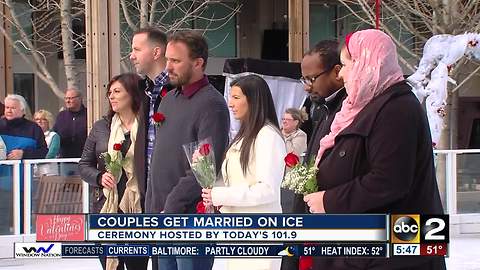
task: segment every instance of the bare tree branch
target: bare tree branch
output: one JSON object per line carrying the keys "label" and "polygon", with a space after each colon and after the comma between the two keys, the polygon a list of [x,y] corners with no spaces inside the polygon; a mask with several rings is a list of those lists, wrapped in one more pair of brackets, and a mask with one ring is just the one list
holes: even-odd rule
{"label": "bare tree branch", "polygon": [[148,20],[149,11],[148,6],[147,0],[142,0],[140,3],[140,28],[143,28],[147,26]]}
{"label": "bare tree branch", "polygon": [[123,15],[128,25],[133,31],[137,30],[137,28],[135,24],[133,22],[130,16],[128,11],[128,7],[125,2],[125,0],[120,0],[121,8],[123,12]]}
{"label": "bare tree branch", "polygon": [[[71,10],[72,4],[71,0],[60,0],[61,12],[60,10],[61,18],[61,27],[62,45],[66,78],[67,80],[67,89],[75,89],[79,90],[79,82],[76,75],[76,66],[74,63],[74,58],[75,58],[73,42],[73,31],[69,31],[72,29],[72,25]],[[69,41],[71,42],[64,42]]]}
{"label": "bare tree branch", "polygon": [[462,86],[469,80],[473,77],[476,76],[478,76],[480,72],[480,66],[477,67],[477,68],[466,77],[457,85],[450,91],[453,93],[461,89]]}
{"label": "bare tree branch", "polygon": [[[121,37],[123,40],[123,44],[129,44],[131,40],[131,32],[136,30],[135,25],[139,24],[143,27],[144,22],[149,26],[154,26],[166,32],[174,32],[179,30],[192,29],[199,30],[205,34],[211,31],[217,31],[225,27],[230,21],[240,10],[241,6],[234,1],[202,0],[141,0],[129,1],[121,0],[121,6],[124,24],[129,30],[122,30]],[[220,14],[215,12],[209,13],[213,5],[222,8],[224,13]],[[229,36],[227,34],[219,44],[215,44],[212,48],[216,48],[225,42]],[[122,48],[122,57],[127,55],[130,52],[128,48]]]}
{"label": "bare tree branch", "polygon": [[33,71],[38,78],[45,82],[58,97],[63,97],[63,93],[59,88],[58,84],[49,71],[46,62],[46,58],[63,50],[68,85],[77,86],[79,78],[75,70],[74,57],[74,53],[75,49],[84,47],[84,43],[85,37],[74,33],[72,29],[72,21],[80,19],[84,14],[84,0],[37,1],[29,0],[22,2],[14,2],[10,0],[1,1],[8,10],[9,16],[1,14],[3,20],[11,25],[14,31],[8,31],[0,26],[0,30],[18,54],[23,59],[31,66]]}
{"label": "bare tree branch", "polygon": [[155,11],[157,3],[157,0],[152,0],[152,3],[150,8],[150,12],[149,25],[152,25],[155,20]]}

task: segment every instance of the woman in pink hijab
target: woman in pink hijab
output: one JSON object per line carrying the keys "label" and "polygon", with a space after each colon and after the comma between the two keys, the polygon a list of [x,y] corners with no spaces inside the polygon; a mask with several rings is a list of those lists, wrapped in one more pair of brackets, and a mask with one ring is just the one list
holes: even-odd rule
{"label": "woman in pink hijab", "polygon": [[[317,176],[319,191],[305,196],[304,199],[311,213],[387,213],[444,214],[442,208],[435,176],[431,138],[425,113],[409,86],[404,80],[402,71],[398,63],[396,48],[391,38],[381,31],[371,29],[356,32],[348,36],[341,52],[342,69],[338,75],[343,78],[348,96],[344,101],[342,108],[336,115],[332,124],[330,133],[322,139],[316,161],[319,169]],[[445,269],[444,258],[401,258],[401,260],[369,259],[327,258],[315,257],[312,269]]]}

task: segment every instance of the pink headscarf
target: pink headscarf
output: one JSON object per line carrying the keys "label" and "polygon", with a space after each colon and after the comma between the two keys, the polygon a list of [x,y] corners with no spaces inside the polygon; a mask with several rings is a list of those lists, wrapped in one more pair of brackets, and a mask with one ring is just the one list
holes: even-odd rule
{"label": "pink headscarf", "polygon": [[351,35],[346,45],[352,61],[350,67],[342,67],[349,69],[348,80],[344,82],[348,97],[344,101],[341,109],[336,115],[332,123],[330,133],[321,139],[320,146],[316,159],[317,166],[324,152],[334,145],[336,136],[353,122],[357,114],[374,98],[382,93],[389,87],[394,84],[403,80],[403,73],[399,65],[396,51],[396,47],[390,37],[381,31],[372,29],[355,32]]}

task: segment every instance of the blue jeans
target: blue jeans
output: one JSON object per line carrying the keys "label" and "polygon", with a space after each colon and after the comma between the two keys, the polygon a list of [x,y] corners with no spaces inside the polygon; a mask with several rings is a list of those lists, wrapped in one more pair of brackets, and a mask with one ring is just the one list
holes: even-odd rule
{"label": "blue jeans", "polygon": [[214,257],[158,257],[159,270],[211,270],[214,262]]}

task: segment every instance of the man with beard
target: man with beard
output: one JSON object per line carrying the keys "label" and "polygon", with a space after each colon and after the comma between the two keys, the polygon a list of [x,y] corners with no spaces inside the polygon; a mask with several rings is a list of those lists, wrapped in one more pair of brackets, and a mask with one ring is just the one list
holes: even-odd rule
{"label": "man with beard", "polygon": [[[130,59],[136,70],[140,74],[145,76],[145,80],[139,82],[139,89],[144,92],[143,99],[139,113],[137,139],[135,143],[135,150],[134,154],[135,158],[135,171],[141,196],[142,209],[145,210],[144,206],[146,189],[150,168],[156,129],[152,118],[162,99],[171,88],[168,82],[168,75],[165,69],[166,65],[165,52],[167,41],[167,35],[156,27],[145,27],[134,32],[132,42],[132,50],[130,55]],[[152,259],[152,270],[158,269],[157,261],[156,257]]]}
{"label": "man with beard", "polygon": [[[208,46],[203,36],[191,31],[181,31],[173,34],[169,39],[166,50],[166,69],[169,75],[170,83],[177,89],[168,93],[163,99],[157,112],[162,115],[158,124],[153,152],[145,205],[147,213],[162,213],[189,214],[196,213],[196,205],[202,201],[201,194],[201,188],[194,177],[183,149],[182,145],[192,142],[210,138],[213,145],[217,172],[219,171],[221,162],[228,143],[229,117],[227,105],[223,97],[209,82],[204,73],[208,57]],[[159,258],[159,269],[166,269],[197,270],[211,269],[213,262],[213,257],[191,258],[182,258]]]}
{"label": "man with beard", "polygon": [[156,28],[151,27],[137,30],[133,35],[132,44],[132,51],[130,55],[130,59],[137,72],[145,76],[145,80],[141,82],[139,89],[145,92],[139,113],[139,124],[137,138],[135,148],[135,170],[136,172],[143,205],[150,167],[156,130],[152,116],[157,109],[163,96],[170,90],[168,83],[168,75],[165,69],[166,64],[165,53],[167,38],[166,34]]}
{"label": "man with beard", "polygon": [[[330,132],[330,127],[334,118],[336,113],[341,109],[343,101],[347,95],[342,80],[338,75],[341,68],[339,48],[339,44],[335,41],[331,40],[325,40],[317,43],[314,48],[307,52],[302,59],[301,66],[302,76],[300,80],[304,86],[305,91],[309,94],[312,101],[312,106],[318,106],[316,112],[318,115],[317,123],[313,125],[304,161],[307,162],[311,159],[315,159],[320,146],[320,140]],[[306,206],[303,200],[303,195],[296,194],[292,209],[292,213],[308,213]],[[282,262],[282,270],[291,270],[298,269],[298,259],[294,258],[284,258]],[[309,116],[312,117],[312,112]]]}

